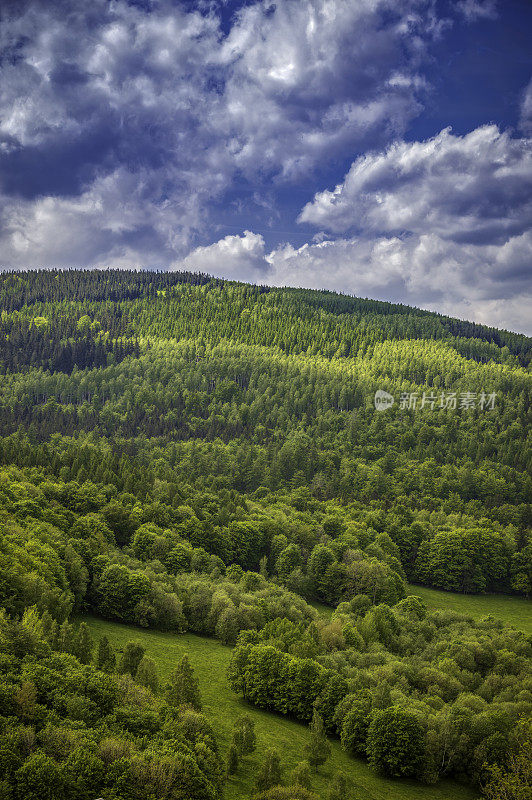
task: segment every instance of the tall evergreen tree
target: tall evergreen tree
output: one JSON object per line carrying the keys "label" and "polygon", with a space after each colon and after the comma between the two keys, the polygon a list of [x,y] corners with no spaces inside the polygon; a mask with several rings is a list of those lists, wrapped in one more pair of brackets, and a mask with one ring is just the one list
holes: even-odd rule
{"label": "tall evergreen tree", "polygon": [[195,676],[187,654],[184,654],[176,668],[171,674],[166,689],[165,696],[169,705],[176,707],[182,705],[190,705],[196,709],[201,710],[201,701],[199,687],[199,682]]}
{"label": "tall evergreen tree", "polygon": [[314,709],[312,720],[309,726],[310,738],[309,743],[304,747],[308,755],[308,760],[312,767],[317,771],[319,767],[325,763],[330,756],[331,752],[331,746],[326,736],[323,721],[316,709]]}

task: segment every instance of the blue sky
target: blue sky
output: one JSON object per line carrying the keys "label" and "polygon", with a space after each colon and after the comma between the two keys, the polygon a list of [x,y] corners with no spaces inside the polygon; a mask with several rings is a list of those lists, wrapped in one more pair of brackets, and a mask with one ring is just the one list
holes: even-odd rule
{"label": "blue sky", "polygon": [[289,0],[250,2],[151,0],[4,0],[0,47],[0,267],[137,267],[198,270],[234,279],[276,285],[308,286],[407,303],[531,334],[532,94],[530,49],[526,35],[532,28],[532,4],[527,0]]}

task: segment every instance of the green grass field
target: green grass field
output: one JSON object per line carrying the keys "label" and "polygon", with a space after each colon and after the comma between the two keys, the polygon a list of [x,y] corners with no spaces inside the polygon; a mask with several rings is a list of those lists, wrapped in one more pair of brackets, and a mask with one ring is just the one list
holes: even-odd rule
{"label": "green grass field", "polygon": [[[149,655],[157,661],[161,678],[168,675],[183,653],[188,653],[192,665],[199,680],[204,708],[215,730],[225,757],[230,741],[233,724],[238,717],[247,712],[254,720],[258,745],[256,752],[242,762],[237,775],[228,780],[225,793],[227,800],[249,799],[264,750],[274,746],[281,754],[284,777],[300,761],[304,759],[304,745],[309,740],[306,726],[281,716],[262,711],[246,703],[227,687],[226,670],[232,651],[215,640],[190,634],[179,635],[135,628],[86,616],[85,621],[89,624],[95,640],[106,634],[115,648],[122,648],[128,640],[135,639],[141,641]],[[353,782],[353,800],[366,800],[472,800],[478,796],[466,787],[446,781],[434,786],[426,786],[410,781],[389,781],[376,776],[364,762],[353,759],[342,751],[339,741],[332,741],[332,757],[314,779],[313,789],[320,797],[324,797],[328,783],[333,775],[342,772]]]}
{"label": "green grass field", "polygon": [[527,633],[532,633],[532,602],[523,598],[497,594],[475,595],[468,595],[442,591],[411,584],[408,588],[409,593],[420,597],[430,610],[446,609],[467,614],[475,618],[491,615]]}

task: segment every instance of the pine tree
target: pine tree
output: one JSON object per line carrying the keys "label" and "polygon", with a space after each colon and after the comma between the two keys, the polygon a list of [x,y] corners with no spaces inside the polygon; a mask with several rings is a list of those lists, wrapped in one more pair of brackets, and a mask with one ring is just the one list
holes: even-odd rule
{"label": "pine tree", "polygon": [[312,720],[309,726],[310,736],[310,742],[305,746],[305,750],[308,754],[308,760],[312,767],[317,771],[319,766],[325,763],[330,756],[331,752],[331,747],[326,737],[323,721],[316,709],[314,709]]}
{"label": "pine tree", "polygon": [[198,681],[195,676],[187,655],[185,654],[171,675],[166,690],[166,699],[169,705],[176,707],[183,705],[190,705],[201,711],[201,702]]}

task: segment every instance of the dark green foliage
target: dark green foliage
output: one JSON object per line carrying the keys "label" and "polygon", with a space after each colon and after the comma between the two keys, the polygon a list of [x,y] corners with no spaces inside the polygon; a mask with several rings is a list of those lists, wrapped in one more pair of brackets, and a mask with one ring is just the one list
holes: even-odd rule
{"label": "dark green foliage", "polygon": [[142,644],[134,641],[130,641],[126,645],[120,659],[119,666],[119,673],[127,673],[134,677],[135,677],[138,668],[144,656],[145,650]]}
{"label": "dark green foliage", "polygon": [[[406,580],[460,592],[532,593],[532,524],[530,338],[405,307],[321,292],[248,286],[185,273],[72,271],[0,274],[0,598],[0,729],[7,737],[0,794],[85,799],[159,797],[161,776],[178,775],[167,797],[213,800],[221,794],[225,769],[201,717],[198,684],[186,658],[173,673],[162,699],[154,663],[132,642],[121,655],[117,677],[113,647],[103,637],[94,656],[89,631],[73,617],[86,609],[128,625],[213,636],[234,649],[229,676],[231,686],[250,702],[313,724],[309,756],[316,767],[328,749],[324,733],[339,735],[346,750],[388,774],[411,774],[428,782],[450,774],[476,782],[514,781],[518,720],[530,713],[530,641],[490,619],[476,623],[460,615],[428,613],[418,598],[407,597]],[[496,392],[494,410],[440,407],[442,394]],[[278,762],[271,754],[263,772],[270,797],[310,797],[307,788],[279,788]],[[244,718],[234,729],[234,752],[243,757],[254,750],[254,733]],[[434,407],[400,408],[402,392],[435,396]],[[381,387],[397,400],[384,414],[375,410],[372,396]],[[327,622],[304,600],[319,600],[337,609]]]}
{"label": "dark green foliage", "polygon": [[374,711],[368,731],[367,744],[367,751],[370,763],[373,767],[384,774],[392,777],[409,776],[415,775],[419,769],[423,758],[424,748],[424,729],[418,718],[414,714],[400,707],[392,706],[386,709]]}
{"label": "dark green foliage", "polygon": [[228,775],[232,775],[236,773],[238,769],[239,759],[239,755],[238,750],[235,744],[231,744],[228,754],[227,761],[227,771]]}
{"label": "dark green foliage", "polygon": [[[0,665],[0,719],[2,726],[2,744],[0,748],[1,790],[8,800],[57,800],[93,800],[97,797],[158,797],[163,776],[165,796],[171,800],[218,800],[222,797],[224,769],[211,728],[198,712],[179,713],[145,691],[141,693],[129,677],[105,674],[94,666],[81,663],[74,655],[52,650],[42,636],[49,624],[34,609],[28,609],[21,620],[10,620],[0,613],[0,639],[2,646]],[[26,633],[26,653],[21,657],[16,655],[16,644]],[[8,634],[18,627],[18,637]]]}
{"label": "dark green foliage", "polygon": [[116,665],[116,656],[106,636],[102,636],[99,641],[96,659],[96,664],[98,668],[105,672],[114,672]]}
{"label": "dark green foliage", "polygon": [[325,763],[330,756],[331,748],[325,734],[325,730],[322,718],[315,709],[313,715],[309,728],[310,736],[310,740],[306,748],[307,757],[310,764],[316,771]]}
{"label": "dark green foliage", "polygon": [[201,701],[198,681],[194,674],[187,655],[185,653],[175,670],[171,674],[167,685],[165,694],[167,702],[171,706],[178,707],[182,705],[189,705],[198,710],[201,710]]}
{"label": "dark green foliage", "polygon": [[339,726],[341,733],[342,747],[352,754],[360,757],[366,755],[366,746],[368,730],[371,719],[372,697],[368,691],[360,692],[350,697],[349,709],[343,718]]}

